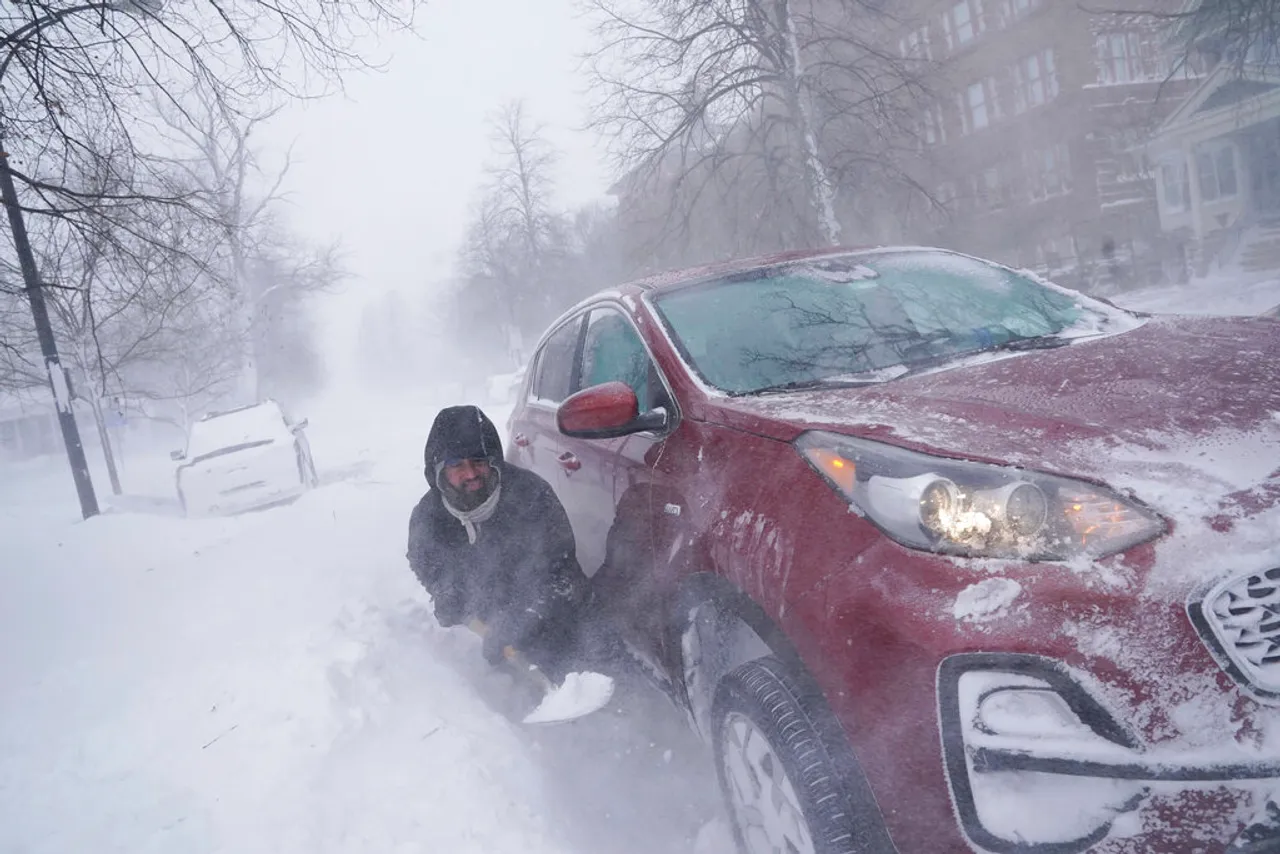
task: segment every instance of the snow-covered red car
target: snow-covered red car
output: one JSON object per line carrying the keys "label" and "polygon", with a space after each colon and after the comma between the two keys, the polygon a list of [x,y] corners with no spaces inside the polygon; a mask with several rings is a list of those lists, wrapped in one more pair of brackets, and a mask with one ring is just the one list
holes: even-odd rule
{"label": "snow-covered red car", "polygon": [[205,415],[190,428],[185,450],[171,452],[171,458],[181,463],[176,470],[177,494],[186,515],[235,513],[287,501],[317,485],[318,477],[305,431],[308,420],[291,421],[276,401],[268,399],[259,403]]}
{"label": "snow-covered red car", "polygon": [[1280,325],[1260,319],[1135,314],[992,262],[934,248],[788,254],[661,276],[600,293],[563,315],[542,338],[510,421],[509,459],[547,477],[570,513],[580,559],[624,640],[712,745],[739,843],[751,852],[1204,852],[1280,850],[1280,642]]}

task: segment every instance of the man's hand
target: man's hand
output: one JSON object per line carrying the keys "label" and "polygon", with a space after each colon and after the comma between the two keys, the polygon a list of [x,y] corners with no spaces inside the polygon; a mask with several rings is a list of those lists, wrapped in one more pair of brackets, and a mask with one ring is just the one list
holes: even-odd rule
{"label": "man's hand", "polygon": [[444,628],[455,626],[462,622],[466,616],[463,612],[461,597],[449,595],[442,591],[438,596],[433,596],[433,603],[434,613],[437,623]]}
{"label": "man's hand", "polygon": [[505,656],[505,647],[512,645],[512,639],[509,632],[502,630],[507,621],[497,621],[487,625],[482,644],[482,652],[485,659],[490,665],[496,666],[502,662]]}

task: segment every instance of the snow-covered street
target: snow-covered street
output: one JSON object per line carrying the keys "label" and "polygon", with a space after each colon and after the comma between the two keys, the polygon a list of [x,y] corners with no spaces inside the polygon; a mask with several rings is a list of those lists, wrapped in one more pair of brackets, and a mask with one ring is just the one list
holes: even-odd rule
{"label": "snow-covered street", "polygon": [[664,698],[641,693],[570,726],[530,729],[511,723],[483,699],[492,680],[469,633],[438,629],[404,559],[407,513],[422,491],[421,446],[432,408],[387,413],[340,399],[308,413],[322,486],[287,506],[224,519],[184,519],[178,512],[165,448],[125,459],[125,495],[100,517],[80,522],[65,462],[55,457],[3,469],[0,489],[0,851],[45,852],[612,852],[729,850],[709,757]]}

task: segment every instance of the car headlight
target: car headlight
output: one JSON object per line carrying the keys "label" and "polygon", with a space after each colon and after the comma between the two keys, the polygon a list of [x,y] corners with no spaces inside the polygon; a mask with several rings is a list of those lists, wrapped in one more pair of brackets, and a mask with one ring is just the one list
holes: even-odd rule
{"label": "car headlight", "polygon": [[930,551],[968,556],[1020,558],[1034,560],[1064,560],[1080,555],[1096,558],[1117,553],[1163,533],[1166,526],[1157,514],[1105,488],[1085,482],[1019,469],[941,458],[874,441],[821,431],[808,431],[794,443],[817,472],[850,502],[850,506],[903,546]]}

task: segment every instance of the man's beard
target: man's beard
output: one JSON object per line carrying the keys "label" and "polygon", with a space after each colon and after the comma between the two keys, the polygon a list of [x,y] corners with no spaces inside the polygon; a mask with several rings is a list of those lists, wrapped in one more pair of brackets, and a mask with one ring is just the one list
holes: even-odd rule
{"label": "man's beard", "polygon": [[464,483],[460,488],[455,488],[443,478],[441,483],[444,497],[453,508],[461,512],[468,512],[480,506],[492,493],[497,481],[497,474],[491,469],[488,473],[479,479],[482,483],[481,487],[474,490],[468,489],[468,483]]}

